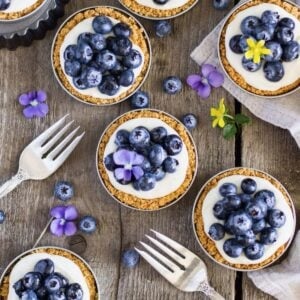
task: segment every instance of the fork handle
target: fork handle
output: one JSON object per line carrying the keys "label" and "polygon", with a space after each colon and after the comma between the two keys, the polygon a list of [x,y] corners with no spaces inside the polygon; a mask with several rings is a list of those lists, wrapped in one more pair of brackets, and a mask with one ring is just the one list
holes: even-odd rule
{"label": "fork handle", "polygon": [[215,300],[224,300],[226,299],[222,296],[212,287],[210,285],[208,282],[209,281],[202,281],[199,286],[198,289],[198,290],[202,292],[210,298],[208,299]]}
{"label": "fork handle", "polygon": [[218,293],[218,292],[213,289],[212,289],[209,295],[208,294],[209,299],[214,300],[225,300],[225,298]]}

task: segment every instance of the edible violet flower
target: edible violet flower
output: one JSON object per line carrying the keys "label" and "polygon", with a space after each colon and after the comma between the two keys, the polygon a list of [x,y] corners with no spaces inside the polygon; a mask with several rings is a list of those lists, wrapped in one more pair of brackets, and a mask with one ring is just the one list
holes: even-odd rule
{"label": "edible violet flower", "polygon": [[37,91],[33,91],[26,93],[20,95],[18,100],[21,105],[26,107],[23,109],[23,113],[26,118],[41,117],[43,117],[47,115],[49,111],[49,107],[48,106],[45,102],[47,98],[47,94],[43,90],[39,90]]}
{"label": "edible violet flower", "polygon": [[136,180],[137,180],[141,178],[144,174],[144,172],[140,165],[144,162],[144,157],[134,151],[124,150],[126,149],[121,149],[113,154],[113,159],[115,164],[123,167],[119,167],[115,169],[114,173],[115,177],[120,183],[125,184],[129,183],[131,180],[133,175]]}
{"label": "edible violet flower", "polygon": [[57,206],[51,209],[50,214],[54,219],[53,220],[50,225],[50,230],[53,235],[60,237],[64,235],[69,236],[70,236],[74,235],[77,231],[77,227],[75,221],[78,217],[78,212],[75,206],[71,205],[69,206]]}
{"label": "edible violet flower", "polygon": [[208,98],[211,92],[212,88],[212,87],[217,88],[223,85],[224,81],[224,77],[222,73],[217,70],[216,67],[210,64],[203,64],[202,66],[199,74],[193,74],[188,76],[187,79],[187,84],[198,93],[199,96],[203,98]]}

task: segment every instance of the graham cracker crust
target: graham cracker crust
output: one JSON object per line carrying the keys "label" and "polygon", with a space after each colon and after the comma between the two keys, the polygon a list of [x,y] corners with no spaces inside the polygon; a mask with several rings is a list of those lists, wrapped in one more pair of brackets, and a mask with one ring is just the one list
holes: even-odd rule
{"label": "graham cracker crust", "polygon": [[229,176],[236,175],[254,176],[262,178],[267,180],[273,184],[283,195],[286,201],[291,208],[294,206],[291,199],[287,192],[280,182],[275,179],[267,174],[257,170],[245,168],[237,168],[231,170],[225,171],[210,179],[198,197],[194,212],[194,223],[196,234],[200,243],[207,253],[219,263],[225,265],[238,269],[243,270],[250,270],[248,271],[259,269],[273,262],[279,258],[283,253],[287,247],[288,243],[278,248],[276,252],[273,255],[262,262],[257,264],[251,264],[247,265],[243,264],[234,264],[227,261],[224,258],[220,253],[215,245],[215,242],[205,233],[203,220],[202,217],[202,207],[205,199],[208,193],[212,188],[216,187],[220,180]]}
{"label": "graham cracker crust", "polygon": [[[37,0],[34,4],[22,10],[15,12],[5,13],[5,11],[0,11],[0,20],[13,20],[18,19],[25,16],[29,14],[38,8],[45,0]],[[20,1],[22,0],[17,0]]]}
{"label": "graham cracker crust", "polygon": [[[140,111],[133,111],[121,116],[112,124],[109,127],[105,132],[99,144],[98,154],[98,170],[103,183],[105,187],[112,196],[122,203],[128,206],[142,210],[156,210],[164,207],[179,199],[184,194],[185,194],[190,187],[192,183],[197,170],[197,155],[194,143],[183,124],[173,118],[165,113],[152,110],[142,110]],[[160,119],[175,130],[181,138],[187,149],[189,160],[189,165],[184,182],[177,190],[163,197],[152,199],[144,199],[128,194],[116,189],[110,182],[104,163],[104,153],[106,146],[110,139],[110,138],[120,125],[127,121],[138,118],[148,118],[146,117]]]}
{"label": "graham cracker crust", "polygon": [[293,83],[284,87],[278,89],[274,91],[267,91],[258,89],[248,84],[245,80],[239,73],[235,71],[234,67],[231,65],[227,59],[225,43],[225,39],[226,31],[228,26],[234,19],[237,14],[242,11],[250,7],[258,5],[264,3],[268,3],[277,5],[281,7],[294,16],[300,21],[300,8],[295,4],[280,0],[253,0],[246,3],[233,12],[224,25],[221,32],[219,43],[219,55],[222,64],[227,73],[232,80],[239,86],[247,91],[257,95],[264,96],[279,96],[287,93],[292,91],[300,86],[300,78]]}
{"label": "graham cracker crust", "polygon": [[[99,7],[87,9],[79,12],[70,19],[67,22],[58,32],[54,44],[52,57],[53,59],[53,67],[60,81],[67,90],[73,95],[85,102],[100,105],[106,105],[120,102],[126,98],[139,88],[147,74],[150,67],[151,54],[150,46],[146,32],[134,18],[118,10],[110,7],[100,6]],[[128,90],[113,98],[105,99],[81,94],[80,92],[73,88],[66,75],[60,62],[60,49],[67,34],[78,24],[85,19],[95,17],[100,15],[105,15],[125,23],[130,26],[132,33],[130,39],[132,43],[140,47],[144,55],[144,64],[139,76],[136,77],[134,82]]]}
{"label": "graham cracker crust", "polygon": [[[44,248],[40,249],[36,249],[29,253],[27,253],[22,257],[24,257],[31,254],[38,253],[44,253],[61,256],[66,258],[74,262],[80,269],[85,279],[89,289],[90,293],[90,299],[93,300],[99,300],[100,298],[100,292],[98,291],[96,282],[94,276],[90,270],[84,262],[76,256],[69,252],[61,249],[51,248]],[[7,295],[8,297],[9,289],[9,272],[12,270],[8,270],[8,274],[4,277],[2,284],[0,281],[0,299],[7,300],[8,300]],[[11,269],[14,267],[12,265]],[[21,256],[20,261],[22,258]]]}

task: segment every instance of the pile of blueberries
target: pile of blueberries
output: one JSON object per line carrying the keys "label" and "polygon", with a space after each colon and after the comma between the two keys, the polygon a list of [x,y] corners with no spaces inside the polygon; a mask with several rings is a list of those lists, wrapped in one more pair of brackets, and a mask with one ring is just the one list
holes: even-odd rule
{"label": "pile of blueberries", "polygon": [[246,178],[241,183],[241,188],[244,193],[238,194],[236,185],[232,183],[225,183],[219,188],[219,192],[224,198],[216,203],[213,208],[213,213],[216,218],[223,221],[223,223],[215,223],[210,226],[209,230],[209,234],[212,239],[217,241],[223,239],[226,233],[234,237],[229,238],[224,242],[223,247],[224,252],[229,256],[235,258],[239,257],[243,251],[247,258],[254,260],[261,258],[264,254],[264,249],[265,245],[270,245],[276,242],[278,237],[277,229],[283,226],[286,221],[286,215],[280,210],[275,208],[276,201],[274,193],[269,190],[261,190],[256,193],[257,185],[256,181],[250,178]]}
{"label": "pile of blueberries", "polygon": [[78,283],[74,283],[70,284],[67,278],[65,278],[62,274],[55,272],[55,269],[53,261],[49,259],[45,259],[39,261],[35,266],[33,272],[28,273],[21,279],[16,282],[13,286],[16,293],[21,300],[35,300],[39,299],[58,300],[79,300],[83,299],[83,291],[81,287]]}
{"label": "pile of blueberries", "polygon": [[292,19],[287,17],[281,18],[277,11],[265,10],[260,18],[253,16],[247,16],[242,22],[240,27],[242,34],[233,36],[230,41],[229,46],[234,53],[241,54],[245,53],[248,50],[247,39],[251,38],[258,41],[261,40],[266,40],[265,47],[271,50],[272,53],[263,57],[264,63],[261,60],[260,63],[254,63],[252,59],[247,59],[243,55],[242,64],[247,71],[254,72],[260,69],[263,64],[263,69],[266,79],[273,82],[281,81],[285,73],[282,62],[289,62],[299,58],[299,43],[294,40],[294,35],[295,23]]}
{"label": "pile of blueberries", "polygon": [[138,50],[134,49],[130,37],[132,33],[130,27],[126,24],[121,22],[114,25],[110,18],[103,16],[98,16],[93,19],[92,26],[95,33],[89,32],[82,33],[78,36],[77,43],[68,46],[64,52],[64,58],[65,60],[64,69],[67,75],[71,76],[75,87],[81,90],[92,88],[98,88],[101,93],[106,95],[113,96],[119,91],[121,86],[127,87],[133,84],[135,77],[133,70],[139,67],[142,63],[143,58],[141,54]]}
{"label": "pile of blueberries", "polygon": [[[174,157],[182,151],[183,143],[180,137],[174,134],[168,134],[167,129],[161,126],[157,127],[149,131],[146,127],[140,126],[135,128],[130,132],[126,130],[119,130],[116,134],[115,144],[118,146],[116,152],[123,150],[133,151],[143,156],[143,161],[139,166],[141,170],[138,177],[134,172],[131,180],[127,181],[115,179],[122,184],[132,184],[135,190],[148,191],[154,188],[157,181],[161,180],[165,177],[166,173],[175,173],[179,164],[178,160]],[[114,153],[110,153],[104,160],[104,163],[108,171],[114,171],[122,166],[116,164],[114,160]],[[127,165],[127,169],[131,168]]]}

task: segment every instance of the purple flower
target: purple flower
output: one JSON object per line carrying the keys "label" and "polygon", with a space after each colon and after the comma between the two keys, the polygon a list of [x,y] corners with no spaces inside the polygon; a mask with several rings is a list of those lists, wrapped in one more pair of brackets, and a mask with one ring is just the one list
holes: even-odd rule
{"label": "purple flower", "polygon": [[60,237],[64,235],[69,236],[70,236],[74,235],[77,231],[77,227],[75,222],[73,222],[77,219],[78,215],[78,212],[75,206],[71,205],[69,206],[57,206],[51,209],[50,214],[54,219],[51,223],[50,228],[51,233],[56,236]]}
{"label": "purple flower", "polygon": [[136,180],[137,180],[141,178],[144,174],[144,172],[140,165],[144,162],[144,157],[134,151],[124,150],[126,149],[121,149],[113,154],[113,159],[115,164],[119,166],[123,166],[124,167],[119,167],[115,169],[114,173],[115,177],[120,183],[125,184],[129,183],[131,180],[133,175]]}
{"label": "purple flower", "polygon": [[26,93],[23,94],[19,96],[19,103],[23,106],[25,106],[24,110],[23,108],[23,113],[26,118],[33,118],[34,116],[38,117],[42,117],[46,116],[49,111],[49,107],[48,106],[45,102],[47,98],[47,96],[45,92],[41,90],[37,90],[39,91],[33,91]]}
{"label": "purple flower", "polygon": [[199,96],[203,98],[208,98],[211,92],[212,87],[216,88],[221,86],[224,82],[224,78],[223,74],[218,71],[215,66],[214,66],[210,64],[204,64],[202,66],[199,74],[195,74],[189,75],[187,79],[187,83],[192,89],[196,90]]}

